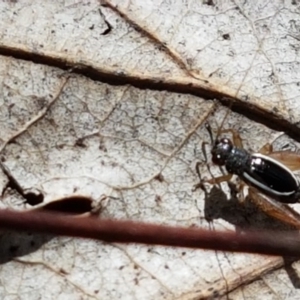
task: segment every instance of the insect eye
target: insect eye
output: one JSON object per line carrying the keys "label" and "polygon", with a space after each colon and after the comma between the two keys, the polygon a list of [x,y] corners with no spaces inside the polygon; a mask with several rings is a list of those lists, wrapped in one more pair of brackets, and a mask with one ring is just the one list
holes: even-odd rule
{"label": "insect eye", "polygon": [[217,165],[220,166],[224,165],[224,160],[223,160],[221,155],[213,153],[212,156],[212,162]]}
{"label": "insect eye", "polygon": [[212,153],[212,160],[214,164],[222,166],[225,163],[224,160],[220,154]]}
{"label": "insect eye", "polygon": [[233,145],[231,141],[232,140],[230,140],[226,138],[222,138],[220,141],[220,144],[227,145],[232,147]]}

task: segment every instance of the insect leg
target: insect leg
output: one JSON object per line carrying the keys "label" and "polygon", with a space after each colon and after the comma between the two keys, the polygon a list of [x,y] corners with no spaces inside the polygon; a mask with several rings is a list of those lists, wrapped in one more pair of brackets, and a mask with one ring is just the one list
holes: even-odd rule
{"label": "insect leg", "polygon": [[252,202],[261,210],[268,215],[286,224],[291,225],[297,228],[298,229],[300,229],[300,214],[299,214],[287,205],[286,205],[267,196],[263,194],[259,193],[255,189],[250,187],[249,190],[249,196]]}
{"label": "insect leg", "polygon": [[233,175],[229,173],[228,174],[217,177],[214,178],[214,177],[210,179],[203,181],[206,183],[208,183],[212,185],[219,184],[226,181],[226,182],[231,180],[231,179]]}
{"label": "insect leg", "polygon": [[209,144],[208,142],[202,142],[202,146],[201,146],[204,157],[204,161],[207,165],[208,163],[207,154],[206,149],[206,145],[210,145]]}
{"label": "insect leg", "polygon": [[273,151],[273,146],[270,144],[268,143],[264,145],[258,152],[262,154],[271,156],[271,154]]}
{"label": "insect leg", "polygon": [[200,180],[200,182],[194,186],[193,190],[200,188],[203,190],[205,190],[205,188],[204,184],[207,183],[212,185],[219,184],[223,182],[231,180],[232,176],[233,176],[232,174],[228,174],[217,177],[213,177],[213,175],[211,179],[204,179],[201,177],[200,168],[201,162],[197,162],[196,165],[196,171],[198,176]]}
{"label": "insect leg", "polygon": [[[200,167],[202,163],[201,162],[197,162],[196,165],[196,172],[199,178],[200,182],[194,186],[193,190],[200,188],[204,191],[206,192],[206,190],[204,184],[205,180],[201,177]],[[207,157],[206,146],[210,143],[206,142],[202,142],[201,148],[204,156],[204,162],[206,165],[209,172],[211,176],[212,178],[213,176],[210,170],[210,166],[209,166]]]}
{"label": "insect leg", "polygon": [[244,204],[245,202],[244,187],[247,185],[242,181],[240,181],[236,189],[238,193],[237,192],[237,197],[238,201],[240,204]]}
{"label": "insect leg", "polygon": [[225,130],[221,130],[220,133],[231,133],[234,145],[239,148],[243,148],[243,145],[242,140],[238,132],[233,129],[223,129]]}
{"label": "insect leg", "polygon": [[232,178],[233,175],[232,174],[228,174],[222,175],[218,177],[214,177],[210,170],[207,157],[206,146],[210,144],[207,142],[203,142],[202,145],[202,150],[204,157],[204,161],[207,166],[209,172],[211,176],[211,179],[203,179],[201,176],[200,167],[202,163],[201,162],[197,162],[196,165],[196,172],[200,180],[200,182],[199,183],[195,185],[193,190],[200,188],[203,190],[205,190],[204,182],[212,185],[217,184],[219,184],[223,182],[228,181]]}

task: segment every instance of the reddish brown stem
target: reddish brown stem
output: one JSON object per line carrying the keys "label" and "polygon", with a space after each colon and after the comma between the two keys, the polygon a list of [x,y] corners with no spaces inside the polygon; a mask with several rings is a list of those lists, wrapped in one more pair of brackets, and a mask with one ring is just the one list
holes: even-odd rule
{"label": "reddish brown stem", "polygon": [[300,256],[300,239],[298,233],[294,232],[268,232],[264,231],[258,232],[239,233],[228,231],[224,231],[218,232],[193,228],[173,227],[129,221],[99,219],[94,217],[75,218],[71,216],[34,211],[30,212],[19,212],[8,210],[0,210],[0,227],[4,229],[11,229],[19,231],[28,231],[75,237],[98,239],[108,242],[131,243],[154,244],[168,246],[209,249],[227,251],[255,253],[288,256]]}

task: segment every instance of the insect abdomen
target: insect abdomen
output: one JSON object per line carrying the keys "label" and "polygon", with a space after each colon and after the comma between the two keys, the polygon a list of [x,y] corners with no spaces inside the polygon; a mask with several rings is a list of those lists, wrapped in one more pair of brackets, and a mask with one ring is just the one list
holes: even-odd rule
{"label": "insect abdomen", "polygon": [[299,187],[299,183],[297,179],[293,173],[289,169],[279,162],[267,156],[257,153],[252,154],[247,167],[242,175],[242,176],[245,181],[259,190],[265,193],[277,198],[282,202],[291,203],[297,202],[298,199],[295,199],[294,195],[298,192]]}

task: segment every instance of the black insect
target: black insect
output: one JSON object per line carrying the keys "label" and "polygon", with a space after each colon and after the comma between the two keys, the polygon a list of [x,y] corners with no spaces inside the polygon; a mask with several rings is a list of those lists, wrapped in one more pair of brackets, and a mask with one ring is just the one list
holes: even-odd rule
{"label": "black insect", "polygon": [[[204,183],[217,184],[230,180],[233,175],[237,175],[242,181],[241,188],[245,184],[249,186],[249,195],[252,201],[262,210],[269,215],[300,229],[300,215],[285,204],[299,202],[300,198],[300,184],[293,171],[300,169],[300,155],[290,151],[279,151],[273,152],[271,144],[266,145],[257,153],[250,153],[243,148],[242,141],[238,133],[232,129],[220,130],[228,114],[226,114],[214,140],[212,130],[208,123],[204,124],[209,133],[212,145],[211,152],[213,163],[219,166],[225,166],[227,174],[214,178],[202,180],[200,175],[199,164],[197,164],[197,171],[201,183],[197,186],[204,187]],[[225,138],[220,138],[220,134],[228,132],[232,134],[232,140]]]}
{"label": "black insect", "polygon": [[[270,156],[260,153],[250,153],[242,148],[236,147],[230,139],[224,138],[213,140],[212,131],[208,123],[206,125],[213,145],[211,151],[213,163],[220,166],[225,166],[228,173],[237,175],[247,184],[255,188],[259,191],[283,203],[296,203],[300,198],[299,182],[291,170],[278,160],[275,159]],[[213,179],[218,182],[222,182],[223,176]]]}

